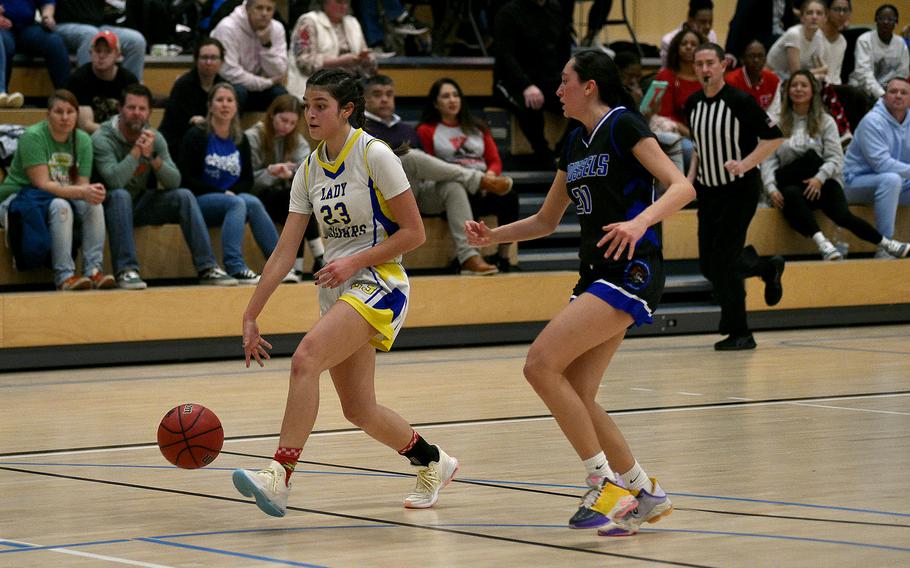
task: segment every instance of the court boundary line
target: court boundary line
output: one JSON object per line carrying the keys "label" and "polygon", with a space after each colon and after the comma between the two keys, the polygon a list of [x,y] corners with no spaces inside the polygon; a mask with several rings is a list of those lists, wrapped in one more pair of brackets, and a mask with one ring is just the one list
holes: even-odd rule
{"label": "court boundary line", "polygon": [[[713,568],[709,565],[657,559],[627,554],[588,549],[509,537],[479,533],[429,525],[421,525],[399,521],[291,506],[287,506],[288,510],[386,525],[445,533],[560,550],[647,562],[658,564],[691,568]],[[146,485],[88,478],[84,477],[0,466],[0,470],[72,480],[166,493],[238,503],[256,507],[256,502],[238,498]],[[9,550],[0,550],[0,555],[29,552],[38,549],[30,548]]]}

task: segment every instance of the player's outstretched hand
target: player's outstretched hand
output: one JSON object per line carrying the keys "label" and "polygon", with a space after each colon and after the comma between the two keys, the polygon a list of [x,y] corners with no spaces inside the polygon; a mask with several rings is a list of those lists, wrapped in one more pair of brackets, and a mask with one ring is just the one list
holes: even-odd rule
{"label": "player's outstretched hand", "polygon": [[465,221],[465,232],[469,245],[476,247],[487,246],[492,244],[492,232],[490,228],[486,226],[483,221],[478,222],[471,220]]}
{"label": "player's outstretched hand", "polygon": [[271,344],[261,337],[259,332],[258,325],[255,320],[243,320],[243,347],[246,367],[249,369],[251,358],[254,358],[260,367],[264,367],[264,360],[271,359],[267,350],[272,348]]}
{"label": "player's outstretched hand", "polygon": [[617,223],[615,223],[602,227],[606,234],[596,243],[598,247],[607,247],[604,253],[604,258],[618,260],[622,257],[624,250],[628,251],[626,257],[630,260],[633,258],[635,247],[647,228],[647,225],[637,217],[629,221]]}

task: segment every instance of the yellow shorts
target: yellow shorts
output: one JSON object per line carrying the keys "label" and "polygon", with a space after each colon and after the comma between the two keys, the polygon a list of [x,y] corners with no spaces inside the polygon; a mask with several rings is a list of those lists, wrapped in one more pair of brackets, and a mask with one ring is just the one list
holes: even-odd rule
{"label": "yellow shorts", "polygon": [[403,266],[398,263],[393,262],[362,269],[356,273],[340,287],[332,289],[319,288],[320,313],[324,314],[338,301],[343,301],[354,307],[369,324],[376,329],[377,333],[370,341],[373,346],[383,351],[389,351],[403,324],[407,313],[409,294],[409,282]]}

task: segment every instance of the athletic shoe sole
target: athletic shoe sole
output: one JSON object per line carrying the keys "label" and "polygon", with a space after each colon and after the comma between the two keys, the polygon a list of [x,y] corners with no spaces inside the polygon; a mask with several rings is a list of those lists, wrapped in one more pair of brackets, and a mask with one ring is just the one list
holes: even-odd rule
{"label": "athletic shoe sole", "polygon": [[412,504],[405,500],[404,506],[405,508],[414,509],[420,509],[431,508],[438,500],[439,493],[453,480],[460,466],[456,458],[451,458],[455,460],[456,464],[455,468],[450,476],[442,484],[431,502],[427,504]]}
{"label": "athletic shoe sole", "polygon": [[235,487],[240,493],[246,497],[254,497],[257,505],[262,511],[271,516],[278,517],[285,517],[286,511],[280,509],[273,504],[261,490],[261,489],[250,480],[246,471],[242,470],[234,470],[232,477],[233,483]]}

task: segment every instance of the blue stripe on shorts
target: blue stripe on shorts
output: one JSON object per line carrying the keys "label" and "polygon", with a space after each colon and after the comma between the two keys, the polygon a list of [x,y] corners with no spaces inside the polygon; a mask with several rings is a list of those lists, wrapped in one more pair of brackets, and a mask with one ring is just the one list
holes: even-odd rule
{"label": "blue stripe on shorts", "polygon": [[592,283],[585,291],[601,299],[614,308],[627,312],[632,316],[634,325],[639,326],[643,324],[649,324],[653,323],[652,312],[644,300],[620,287],[603,279],[599,279]]}

